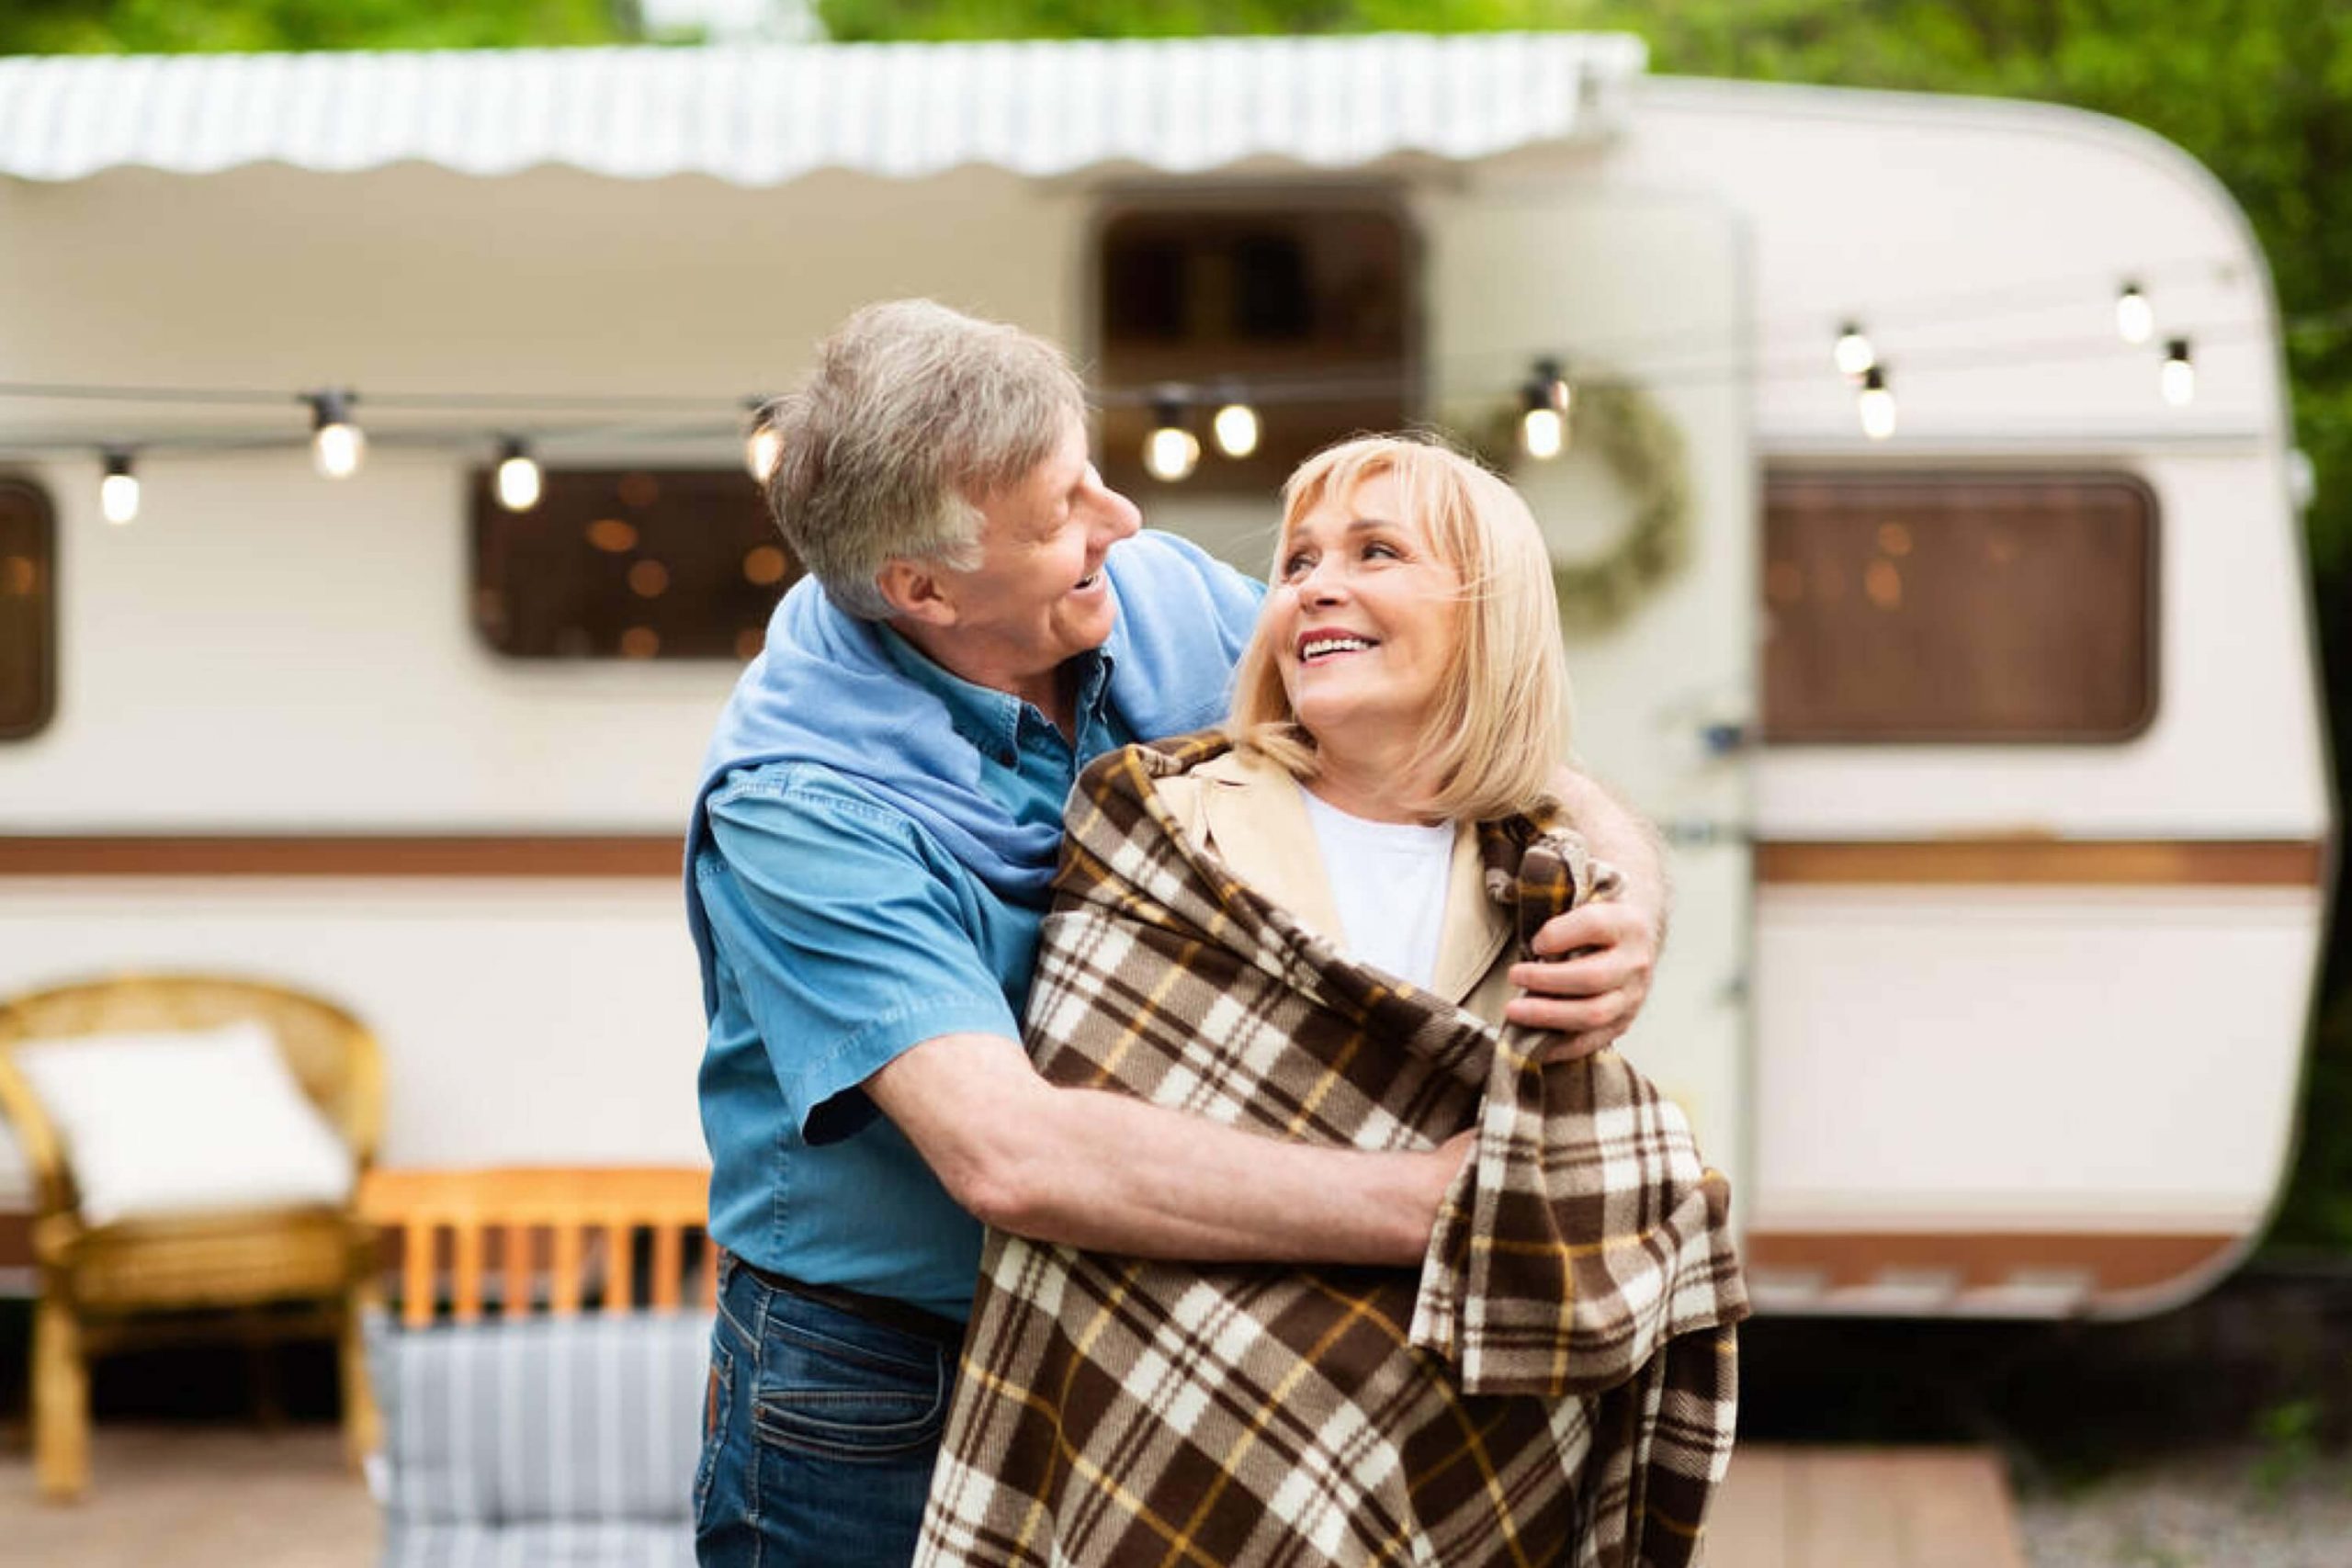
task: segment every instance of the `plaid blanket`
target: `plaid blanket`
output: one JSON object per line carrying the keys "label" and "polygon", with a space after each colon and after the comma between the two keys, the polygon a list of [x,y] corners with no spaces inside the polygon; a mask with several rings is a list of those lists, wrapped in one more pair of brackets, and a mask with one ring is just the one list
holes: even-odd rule
{"label": "plaid blanket", "polygon": [[[1706,1504],[1728,1461],[1735,1424],[1735,1323],[1747,1313],[1721,1176],[1702,1169],[1682,1115],[1612,1051],[1548,1068],[1535,1058],[1548,1036],[1498,1026],[1357,964],[1253,891],[1178,826],[1153,785],[1226,750],[1207,736],[1110,754],[1080,782],[1027,1018],[1033,1054],[1053,1080],[1118,1090],[1276,1135],[1371,1148],[1424,1148],[1476,1123],[1476,1149],[1448,1196],[1419,1279],[1406,1269],[1175,1264],[1102,1255],[991,1234],[917,1564],[1296,1565],[1329,1563],[1679,1565],[1695,1561]],[[1516,820],[1480,828],[1489,893],[1514,908],[1521,943],[1545,919],[1611,884],[1565,823]]]}

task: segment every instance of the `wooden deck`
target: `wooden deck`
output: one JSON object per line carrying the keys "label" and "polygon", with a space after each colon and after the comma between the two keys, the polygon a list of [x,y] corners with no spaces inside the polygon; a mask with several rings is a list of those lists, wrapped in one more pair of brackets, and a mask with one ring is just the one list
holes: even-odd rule
{"label": "wooden deck", "polygon": [[1707,1568],[2024,1568],[2024,1558],[2006,1477],[1996,1455],[1975,1449],[1785,1447],[1754,1445],[1738,1448],[1710,1521]]}
{"label": "wooden deck", "polygon": [[[308,1426],[274,1433],[211,1427],[112,1427],[102,1423],[95,1432],[93,1485],[85,1502],[62,1507],[39,1501],[22,1439],[0,1451],[0,1562],[80,1568],[372,1568],[379,1537],[374,1504],[343,1462],[338,1432]],[[1707,1568],[2025,1568],[2011,1506],[1998,1462],[1982,1450],[1784,1448],[1759,1445],[1738,1450],[1711,1529]]]}

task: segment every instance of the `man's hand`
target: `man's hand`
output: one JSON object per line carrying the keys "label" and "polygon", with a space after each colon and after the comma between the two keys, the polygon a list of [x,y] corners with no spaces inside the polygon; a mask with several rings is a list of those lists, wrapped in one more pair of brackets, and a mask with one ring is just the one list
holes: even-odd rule
{"label": "man's hand", "polygon": [[1629,1029],[1650,990],[1659,946],[1661,922],[1645,908],[1622,899],[1589,904],[1555,918],[1540,930],[1532,943],[1540,959],[1514,964],[1509,978],[1529,993],[1511,999],[1505,1012],[1509,1021],[1559,1033],[1563,1038],[1545,1052],[1547,1061],[1575,1061],[1612,1043]]}
{"label": "man's hand", "polygon": [[1647,997],[1665,935],[1669,893],[1661,841],[1654,828],[1586,775],[1566,765],[1556,771],[1551,784],[1595,856],[1617,868],[1623,885],[1615,897],[1583,906],[1545,923],[1531,944],[1539,961],[1515,964],[1509,978],[1528,994],[1513,998],[1506,1009],[1507,1021],[1562,1036],[1545,1053],[1546,1061],[1574,1061],[1609,1045],[1627,1031]]}

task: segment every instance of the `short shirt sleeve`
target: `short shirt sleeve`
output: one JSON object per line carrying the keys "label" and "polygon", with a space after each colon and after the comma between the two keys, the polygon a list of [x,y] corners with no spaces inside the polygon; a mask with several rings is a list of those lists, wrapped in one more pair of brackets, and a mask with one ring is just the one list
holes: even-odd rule
{"label": "short shirt sleeve", "polygon": [[696,869],[720,966],[735,982],[765,1046],[786,1108],[811,1145],[854,1133],[874,1112],[858,1086],[906,1049],[940,1035],[970,1032],[1020,1039],[1019,1024],[984,946],[981,917],[967,880],[910,820],[816,769],[792,768],[743,773],[714,792],[707,805],[711,847]]}

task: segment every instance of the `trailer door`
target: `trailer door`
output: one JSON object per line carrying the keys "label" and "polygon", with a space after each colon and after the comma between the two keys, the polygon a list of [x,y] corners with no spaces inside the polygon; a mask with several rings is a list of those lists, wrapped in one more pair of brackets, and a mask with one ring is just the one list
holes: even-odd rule
{"label": "trailer door", "polygon": [[[1620,384],[1675,433],[1688,500],[1688,547],[1680,564],[1642,584],[1623,615],[1607,626],[1570,626],[1566,649],[1576,699],[1574,746],[1585,767],[1668,832],[1674,894],[1672,930],[1655,989],[1625,1051],[1689,1111],[1708,1160],[1741,1185],[1748,1169],[1747,978],[1751,916],[1746,757],[1756,676],[1755,497],[1749,410],[1739,367],[1747,333],[1748,293],[1741,225],[1725,206],[1685,194],[1606,188],[1582,177],[1518,180],[1483,170],[1467,188],[1430,194],[1420,204],[1430,415],[1462,429],[1509,403],[1542,356],[1561,359],[1570,380]],[[1572,567],[1618,549],[1650,479],[1617,469],[1598,420],[1581,419],[1571,401],[1569,450],[1550,462],[1520,456],[1510,474],[1544,524],[1556,560]]]}

